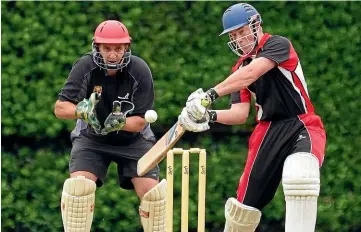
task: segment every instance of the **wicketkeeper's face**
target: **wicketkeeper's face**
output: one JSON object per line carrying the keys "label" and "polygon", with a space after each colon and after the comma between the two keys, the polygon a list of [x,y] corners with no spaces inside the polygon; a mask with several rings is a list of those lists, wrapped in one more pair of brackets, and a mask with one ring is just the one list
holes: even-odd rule
{"label": "wicketkeeper's face", "polygon": [[124,55],[127,51],[129,47],[129,44],[99,44],[99,51],[103,58],[105,64],[119,64],[123,63],[123,59]]}

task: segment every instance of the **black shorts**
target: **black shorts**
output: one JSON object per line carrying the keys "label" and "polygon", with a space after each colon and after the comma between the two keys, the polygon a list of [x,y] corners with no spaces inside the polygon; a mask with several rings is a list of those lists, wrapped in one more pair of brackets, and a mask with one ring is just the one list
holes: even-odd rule
{"label": "black shorts", "polygon": [[273,199],[282,177],[284,160],[290,155],[299,152],[306,152],[314,154],[319,162],[320,167],[323,161],[326,141],[326,135],[320,117],[314,114],[304,114],[297,117],[275,122],[260,122],[256,127],[249,141],[249,146],[248,155],[244,171],[240,179],[237,194],[237,199],[242,203],[256,208],[260,210],[263,208]]}
{"label": "black shorts", "polygon": [[[72,145],[71,158],[69,164],[69,169],[70,173],[77,171],[86,171],[92,173],[98,177],[97,186],[100,187],[103,185],[109,166],[112,161],[117,164],[119,185],[124,189],[135,189],[130,179],[133,177],[138,177],[137,172],[137,163],[140,157],[144,155],[154,144],[155,140],[147,140],[140,136],[136,141],[131,144],[124,146],[116,146],[99,143],[82,136],[72,138],[73,147]],[[158,165],[143,176],[148,177],[158,180],[160,171]]]}

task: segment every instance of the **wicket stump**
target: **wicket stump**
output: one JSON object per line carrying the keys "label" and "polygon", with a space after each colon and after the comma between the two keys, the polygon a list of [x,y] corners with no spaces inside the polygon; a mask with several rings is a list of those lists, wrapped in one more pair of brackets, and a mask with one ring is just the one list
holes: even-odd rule
{"label": "wicket stump", "polygon": [[188,216],[189,194],[189,155],[194,153],[199,155],[198,192],[198,232],[205,232],[205,202],[206,180],[206,150],[198,148],[192,148],[189,150],[184,150],[180,148],[175,148],[168,151],[167,156],[167,191],[166,228],[166,232],[173,232],[173,195],[174,173],[174,155],[182,155],[182,181],[181,204],[181,232],[188,232]]}

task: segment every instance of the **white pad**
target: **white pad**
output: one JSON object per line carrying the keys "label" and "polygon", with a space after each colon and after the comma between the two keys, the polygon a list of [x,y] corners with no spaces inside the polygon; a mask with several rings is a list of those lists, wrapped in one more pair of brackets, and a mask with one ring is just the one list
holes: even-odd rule
{"label": "white pad", "polygon": [[261,215],[261,211],[253,207],[242,204],[237,199],[233,198],[229,198],[226,203],[225,208],[225,214],[226,222],[224,232],[254,232],[258,225],[260,221]]}
{"label": "white pad", "polygon": [[141,222],[143,226],[144,232],[165,232],[165,226],[166,220],[165,222],[166,206],[166,190],[167,184],[165,179],[164,179],[145,194],[142,199],[139,209],[139,212],[141,216]]}
{"label": "white pad", "polygon": [[61,208],[64,230],[66,232],[88,232],[90,231],[93,218],[94,209],[95,195],[96,185],[94,181],[87,179],[83,176],[79,176],[75,178],[70,178],[65,181],[63,188],[61,203]]}
{"label": "white pad", "polygon": [[320,187],[320,180],[319,163],[316,157],[310,153],[300,152],[288,156],[284,164],[282,180],[286,203],[286,215],[285,232],[313,232],[315,229],[317,214],[317,199],[319,195]]}

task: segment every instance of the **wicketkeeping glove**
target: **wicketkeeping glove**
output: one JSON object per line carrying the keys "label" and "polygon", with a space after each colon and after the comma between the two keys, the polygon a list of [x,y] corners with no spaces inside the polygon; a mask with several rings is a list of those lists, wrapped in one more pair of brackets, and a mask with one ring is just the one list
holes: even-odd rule
{"label": "wicketkeeping glove", "polygon": [[[131,111],[135,108],[134,107],[133,103],[127,101],[123,101],[119,102],[120,101],[114,101],[113,104],[113,109],[112,111],[106,119],[104,123],[104,127],[101,131],[101,135],[106,135],[111,132],[116,131],[123,129],[126,124],[126,115]],[[121,106],[123,102],[125,102],[132,105],[132,109],[129,110],[125,112],[121,112]]]}
{"label": "wicketkeeping glove", "polygon": [[98,93],[94,92],[95,93],[92,93],[89,99],[84,99],[79,103],[77,104],[75,112],[76,117],[83,120],[89,124],[94,130],[97,134],[100,134],[101,130],[101,126],[96,116],[95,105],[99,102],[101,95],[102,94]]}

